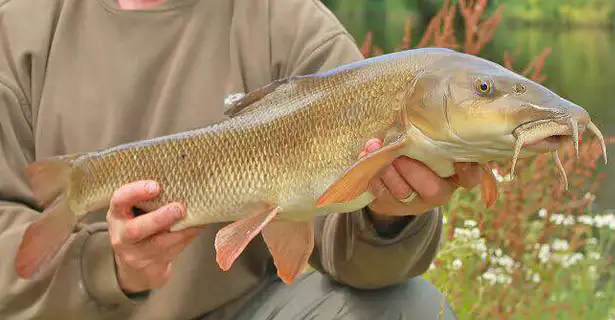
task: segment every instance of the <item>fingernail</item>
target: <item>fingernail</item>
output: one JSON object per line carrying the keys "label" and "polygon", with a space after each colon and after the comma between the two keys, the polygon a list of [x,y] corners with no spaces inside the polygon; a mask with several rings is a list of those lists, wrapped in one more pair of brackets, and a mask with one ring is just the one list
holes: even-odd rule
{"label": "fingernail", "polygon": [[179,206],[175,205],[174,205],[170,207],[171,213],[171,214],[173,218],[177,219],[181,218],[182,214],[180,209]]}
{"label": "fingernail", "polygon": [[379,149],[380,148],[379,143],[372,143],[368,145],[367,149],[368,153],[369,151],[370,153],[375,151]]}
{"label": "fingernail", "polygon": [[147,193],[152,194],[154,194],[157,190],[157,184],[153,182],[149,181],[151,182],[147,182],[145,188]]}

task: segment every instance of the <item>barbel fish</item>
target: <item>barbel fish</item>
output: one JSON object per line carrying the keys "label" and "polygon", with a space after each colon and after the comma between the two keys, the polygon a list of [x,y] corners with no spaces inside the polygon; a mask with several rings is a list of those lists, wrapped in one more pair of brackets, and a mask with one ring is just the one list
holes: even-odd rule
{"label": "barbel fish", "polygon": [[[230,95],[226,101],[229,119],[198,129],[121,145],[104,150],[46,158],[30,164],[26,170],[34,195],[44,209],[43,215],[27,227],[15,261],[16,272],[23,278],[31,278],[56,255],[78,221],[90,212],[106,208],[117,187],[136,180],[151,179],[160,182],[162,192],[158,198],[138,205],[147,212],[172,201],[182,201],[186,207],[186,217],[172,226],[171,231],[221,222],[230,222],[218,232],[214,243],[217,263],[227,271],[253,238],[262,233],[281,278],[290,284],[306,265],[314,245],[314,218],[321,215],[359,210],[375,199],[368,187],[369,181],[389,166],[396,157],[407,156],[423,162],[441,177],[453,176],[453,162],[478,162],[483,169],[481,192],[484,203],[489,207],[497,200],[497,186],[494,176],[484,165],[492,161],[513,161],[513,170],[517,159],[545,153],[553,153],[566,186],[566,175],[557,155],[558,148],[567,142],[573,142],[578,154],[578,136],[585,130],[592,132],[601,142],[606,163],[606,149],[602,135],[585,110],[544,87],[493,62],[449,49],[425,48],[393,53],[363,60],[321,73],[280,79],[250,93]],[[366,141],[375,137],[381,138],[385,145],[376,152],[358,159]]]}

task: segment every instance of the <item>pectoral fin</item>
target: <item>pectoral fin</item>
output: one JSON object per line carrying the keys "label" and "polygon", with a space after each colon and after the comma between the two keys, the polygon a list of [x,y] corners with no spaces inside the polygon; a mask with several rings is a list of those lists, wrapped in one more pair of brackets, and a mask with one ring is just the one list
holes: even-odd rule
{"label": "pectoral fin", "polygon": [[334,203],[343,203],[354,199],[364,193],[367,189],[372,178],[392,163],[394,159],[401,155],[404,144],[404,140],[398,140],[358,160],[343,173],[341,177],[322,194],[316,203],[316,207],[322,207]]}
{"label": "pectoral fin", "polygon": [[497,182],[493,173],[487,166],[481,165],[480,167],[482,171],[481,174],[481,195],[486,208],[490,208],[496,202],[498,194]]}
{"label": "pectoral fin", "polygon": [[279,277],[287,284],[292,283],[297,276],[302,273],[308,261],[314,247],[314,226],[313,221],[305,222],[300,222],[284,220],[274,220],[263,229],[263,236],[275,263]]}
{"label": "pectoral fin", "polygon": [[222,270],[226,271],[229,270],[234,262],[245,249],[252,239],[258,235],[275,217],[281,210],[279,207],[274,207],[267,210],[265,206],[263,211],[243,220],[239,220],[233,223],[228,225],[217,232],[215,240],[216,260]]}

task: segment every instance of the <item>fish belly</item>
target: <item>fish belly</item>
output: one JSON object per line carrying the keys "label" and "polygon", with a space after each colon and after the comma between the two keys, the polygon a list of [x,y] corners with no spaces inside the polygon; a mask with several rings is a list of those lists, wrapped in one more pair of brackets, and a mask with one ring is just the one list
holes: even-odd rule
{"label": "fish belly", "polygon": [[315,201],[312,197],[302,197],[295,199],[285,205],[281,206],[282,211],[279,215],[279,219],[285,219],[295,221],[307,221],[316,217],[336,213],[345,213],[357,211],[365,207],[375,199],[371,192],[367,191],[360,195],[360,196],[349,202],[332,204],[319,208],[314,205]]}
{"label": "fish belly", "polygon": [[453,155],[447,155],[446,150],[440,147],[436,142],[431,140],[427,137],[415,127],[409,127],[407,136],[408,141],[403,151],[403,155],[421,162],[441,177],[449,177],[455,174],[455,170],[451,159]]}

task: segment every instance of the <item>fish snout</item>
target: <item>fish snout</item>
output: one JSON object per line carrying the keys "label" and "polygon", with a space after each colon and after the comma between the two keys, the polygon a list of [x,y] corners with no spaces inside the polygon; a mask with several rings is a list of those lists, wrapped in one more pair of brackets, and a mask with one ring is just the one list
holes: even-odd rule
{"label": "fish snout", "polygon": [[512,163],[511,176],[514,172],[514,169],[522,148],[526,148],[536,153],[542,153],[549,152],[553,153],[556,162],[561,170],[561,164],[557,155],[557,149],[565,142],[572,141],[576,157],[579,158],[579,137],[586,130],[595,136],[599,141],[602,151],[605,163],[607,163],[607,157],[605,141],[603,136],[597,126],[593,123],[589,114],[585,109],[571,102],[564,99],[551,99],[556,103],[546,103],[541,111],[546,111],[547,116],[539,120],[535,120],[523,123],[512,131],[515,141]]}
{"label": "fish snout", "polygon": [[565,99],[561,98],[556,100],[556,104],[549,109],[556,110],[555,122],[560,123],[560,128],[554,123],[551,129],[557,132],[556,134],[572,140],[574,144],[576,153],[578,153],[578,143],[579,135],[591,126],[591,118],[588,112],[580,106]]}
{"label": "fish snout", "polygon": [[591,122],[591,118],[588,112],[583,108],[573,103],[569,103],[569,105],[566,109],[566,111],[570,116],[573,121],[574,121],[578,124],[580,129],[582,129],[586,128],[589,123]]}

